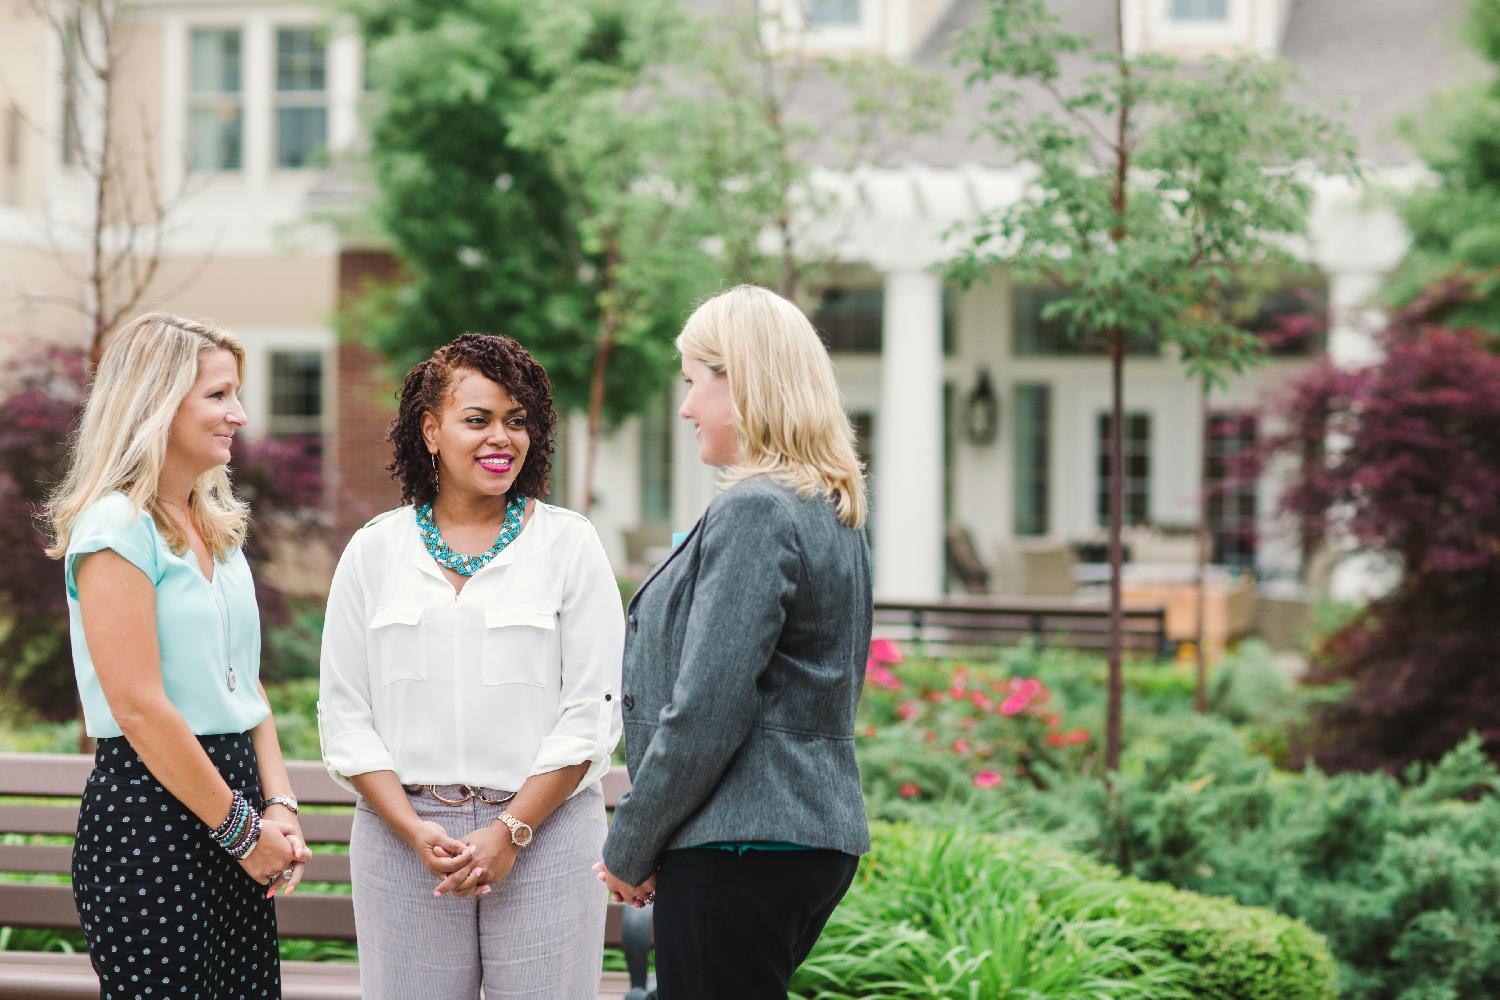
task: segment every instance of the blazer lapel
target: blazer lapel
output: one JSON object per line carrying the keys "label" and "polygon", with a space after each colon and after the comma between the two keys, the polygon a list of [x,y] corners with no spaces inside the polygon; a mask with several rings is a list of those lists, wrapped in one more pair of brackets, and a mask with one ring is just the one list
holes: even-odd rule
{"label": "blazer lapel", "polygon": [[697,533],[703,521],[701,516],[680,543],[673,547],[669,555],[658,564],[648,575],[634,593],[626,608],[627,613],[632,610],[642,594],[652,581],[687,547],[688,543]]}

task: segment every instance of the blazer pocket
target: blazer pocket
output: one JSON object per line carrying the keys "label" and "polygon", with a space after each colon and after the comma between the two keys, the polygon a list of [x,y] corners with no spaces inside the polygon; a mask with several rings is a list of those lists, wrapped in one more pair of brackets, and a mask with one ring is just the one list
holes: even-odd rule
{"label": "blazer pocket", "polygon": [[484,638],[482,650],[482,680],[487,685],[519,684],[537,687],[546,687],[552,678],[557,620],[555,612],[542,607],[515,605],[485,607],[484,612]]}
{"label": "blazer pocket", "polygon": [[424,610],[423,605],[411,603],[389,604],[377,610],[369,623],[369,647],[372,671],[382,685],[408,680],[425,680],[428,672],[421,622]]}

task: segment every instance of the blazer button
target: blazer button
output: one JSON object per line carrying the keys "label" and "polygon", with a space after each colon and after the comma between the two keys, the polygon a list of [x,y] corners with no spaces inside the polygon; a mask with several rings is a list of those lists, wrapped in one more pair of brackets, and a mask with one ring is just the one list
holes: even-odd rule
{"label": "blazer button", "polygon": [[633,613],[629,615],[628,624],[631,630],[638,630],[638,619],[637,614]]}
{"label": "blazer button", "polygon": [[633,696],[627,693],[622,696],[622,705],[624,709],[628,711],[633,709],[634,705],[634,701]]}

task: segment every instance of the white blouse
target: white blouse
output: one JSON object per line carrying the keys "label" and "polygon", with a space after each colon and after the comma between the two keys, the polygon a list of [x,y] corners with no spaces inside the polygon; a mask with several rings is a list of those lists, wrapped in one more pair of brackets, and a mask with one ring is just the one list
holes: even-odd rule
{"label": "white blouse", "polygon": [[519,537],[456,592],[423,545],[411,506],[378,516],[354,535],[341,557],[333,579],[323,632],[318,719],[323,758],[334,779],[349,788],[348,776],[393,769],[402,783],[461,783],[516,791],[527,777],[588,761],[592,765],[574,793],[592,785],[606,773],[621,731],[619,697],[624,628],[620,595],[608,560],[591,522],[577,513],[540,502]]}

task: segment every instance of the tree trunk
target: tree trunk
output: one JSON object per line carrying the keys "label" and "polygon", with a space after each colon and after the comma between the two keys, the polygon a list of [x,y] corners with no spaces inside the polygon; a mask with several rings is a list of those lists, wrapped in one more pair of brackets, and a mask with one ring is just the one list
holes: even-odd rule
{"label": "tree trunk", "polygon": [[[1123,555],[1122,538],[1124,495],[1123,438],[1123,374],[1127,331],[1118,327],[1108,332],[1111,373],[1111,417],[1109,431],[1109,561],[1110,565],[1107,717],[1106,722],[1105,780],[1112,796],[1117,794],[1109,776],[1118,769],[1121,755],[1123,682],[1122,673],[1123,622],[1121,592]],[[1122,79],[1121,97],[1115,118],[1114,172],[1111,207],[1114,217],[1111,239],[1117,244],[1125,239],[1128,180],[1130,165],[1130,87],[1131,67],[1125,53],[1122,2],[1115,0],[1115,14],[1117,67]]]}
{"label": "tree trunk", "polygon": [[1108,516],[1109,524],[1108,555],[1110,568],[1109,595],[1108,688],[1105,761],[1106,771],[1117,771],[1120,761],[1122,734],[1122,703],[1123,689],[1122,666],[1123,643],[1122,588],[1124,492],[1123,443],[1123,400],[1124,332],[1115,328],[1108,335],[1111,370],[1111,413],[1108,431]]}
{"label": "tree trunk", "polygon": [[1211,545],[1210,518],[1210,449],[1212,441],[1210,422],[1210,385],[1205,378],[1200,399],[1201,441],[1199,514],[1197,529],[1196,576],[1196,602],[1194,631],[1195,671],[1194,707],[1197,712],[1205,713],[1207,709],[1207,665],[1205,643],[1206,602],[1207,594],[1207,567],[1209,562]]}
{"label": "tree trunk", "polygon": [[619,301],[618,274],[619,253],[617,240],[610,238],[606,252],[604,310],[601,319],[591,373],[587,422],[586,458],[577,503],[579,512],[587,516],[591,513],[594,476],[598,443],[602,428],[602,419],[606,387],[605,383],[609,360],[621,319]]}

